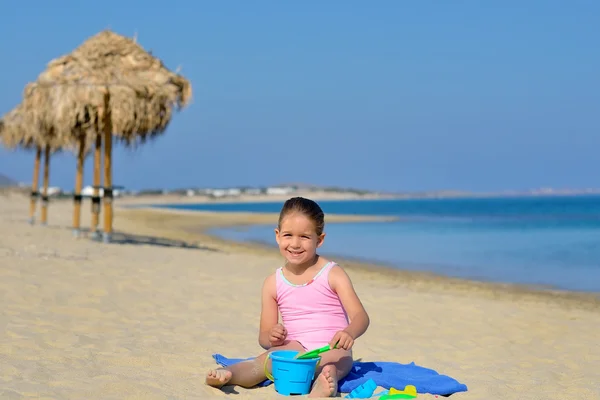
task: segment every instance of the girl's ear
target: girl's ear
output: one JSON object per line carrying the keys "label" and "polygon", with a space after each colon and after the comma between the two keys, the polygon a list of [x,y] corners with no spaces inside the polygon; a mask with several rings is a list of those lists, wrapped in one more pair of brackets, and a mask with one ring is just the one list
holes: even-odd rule
{"label": "girl's ear", "polygon": [[275,238],[277,243],[279,244],[279,229],[276,228],[274,231],[275,233]]}
{"label": "girl's ear", "polygon": [[318,237],[317,246],[318,247],[319,247],[323,244],[324,240],[324,239],[326,235],[327,234],[323,233]]}

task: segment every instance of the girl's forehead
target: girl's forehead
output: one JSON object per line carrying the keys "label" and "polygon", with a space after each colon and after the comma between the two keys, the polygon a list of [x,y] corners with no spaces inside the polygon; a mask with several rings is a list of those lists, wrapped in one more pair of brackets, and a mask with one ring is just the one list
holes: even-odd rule
{"label": "girl's forehead", "polygon": [[315,226],[314,222],[307,216],[301,213],[291,213],[283,217],[281,224],[281,229],[284,230],[308,230],[306,229],[314,230]]}

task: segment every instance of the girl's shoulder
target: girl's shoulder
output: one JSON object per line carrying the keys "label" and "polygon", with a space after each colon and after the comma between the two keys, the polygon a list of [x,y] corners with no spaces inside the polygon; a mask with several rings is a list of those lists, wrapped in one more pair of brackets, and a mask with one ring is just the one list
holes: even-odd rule
{"label": "girl's shoulder", "polygon": [[276,271],[270,274],[264,279],[263,286],[262,291],[263,289],[263,293],[275,294],[276,292],[276,275],[279,271],[280,270],[276,270]]}
{"label": "girl's shoulder", "polygon": [[276,273],[279,271],[277,270],[276,270],[272,272],[264,279],[264,282],[274,281],[276,278]]}
{"label": "girl's shoulder", "polygon": [[329,272],[328,277],[329,286],[335,291],[338,287],[351,283],[350,278],[344,269],[340,264],[333,262]]}

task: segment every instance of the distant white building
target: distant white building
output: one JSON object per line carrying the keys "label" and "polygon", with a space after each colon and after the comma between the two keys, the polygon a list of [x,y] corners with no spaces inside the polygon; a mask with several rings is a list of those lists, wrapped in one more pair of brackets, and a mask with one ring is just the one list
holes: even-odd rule
{"label": "distant white building", "polygon": [[249,188],[245,190],[244,193],[250,195],[259,195],[262,193],[261,189],[257,188]]}
{"label": "distant white building", "polygon": [[207,192],[208,194],[218,198],[223,197],[227,195],[227,191],[222,189],[209,189]]}
{"label": "distant white building", "polygon": [[236,197],[241,195],[242,191],[241,189],[237,188],[228,188],[226,189],[207,189],[206,188],[205,193],[214,197],[220,198],[229,196],[230,197]]}
{"label": "distant white building", "polygon": [[230,196],[239,196],[241,193],[241,189],[237,188],[231,188],[227,189],[227,195]]}
{"label": "distant white building", "polygon": [[47,191],[47,195],[50,196],[54,196],[59,195],[62,193],[62,189],[59,187],[48,187]]}
{"label": "distant white building", "polygon": [[[92,197],[94,194],[94,188],[91,186],[86,186],[81,190],[81,195],[84,197]],[[116,189],[113,189],[113,197],[118,197],[121,195],[121,191]],[[103,188],[99,188],[99,196],[103,198]]]}
{"label": "distant white building", "polygon": [[294,188],[290,187],[268,187],[265,192],[269,195],[286,195],[291,193],[295,191]]}

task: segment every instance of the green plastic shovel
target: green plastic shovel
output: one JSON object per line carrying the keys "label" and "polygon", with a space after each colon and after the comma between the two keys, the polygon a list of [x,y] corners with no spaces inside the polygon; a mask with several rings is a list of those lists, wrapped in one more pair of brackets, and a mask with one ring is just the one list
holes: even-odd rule
{"label": "green plastic shovel", "polygon": [[[309,351],[305,353],[295,357],[297,359],[309,359],[318,357],[319,355],[332,349],[330,345],[329,344],[327,345],[322,347],[314,350]],[[332,347],[336,349],[336,346]]]}

